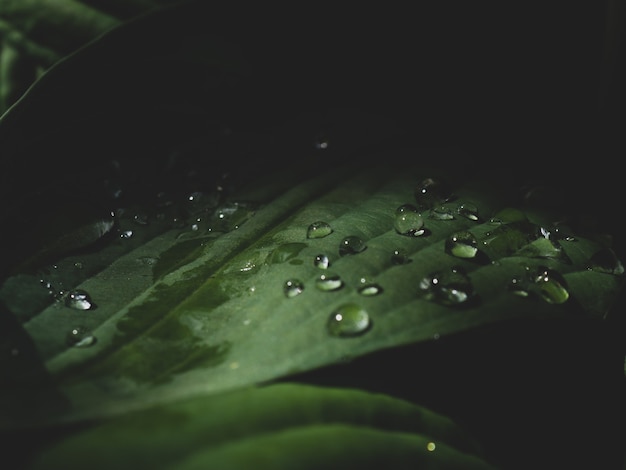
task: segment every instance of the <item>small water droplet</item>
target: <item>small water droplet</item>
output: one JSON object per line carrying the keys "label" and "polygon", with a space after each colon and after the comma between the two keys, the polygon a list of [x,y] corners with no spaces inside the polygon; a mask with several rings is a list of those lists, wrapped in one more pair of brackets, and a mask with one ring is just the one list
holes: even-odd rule
{"label": "small water droplet", "polygon": [[437,220],[451,220],[455,219],[455,218],[452,212],[452,209],[444,205],[438,205],[433,207],[430,212],[428,216],[429,218]]}
{"label": "small water droplet", "polygon": [[65,306],[78,310],[90,310],[95,308],[95,305],[92,301],[89,294],[84,290],[80,289],[76,289],[70,291],[65,294]]}
{"label": "small water droplet", "polygon": [[406,253],[402,250],[397,249],[395,250],[394,250],[391,256],[391,263],[394,265],[402,265],[410,263],[411,261],[407,253]]}
{"label": "small water droplet", "polygon": [[342,256],[350,255],[360,253],[366,249],[366,245],[364,241],[360,238],[356,236],[346,236],[341,242],[339,248],[339,255]]}
{"label": "small water droplet", "polygon": [[134,232],[131,230],[125,230],[120,232],[120,238],[127,239],[131,238],[132,237]]}
{"label": "small water droplet", "polygon": [[323,291],[334,291],[342,288],[344,284],[342,280],[338,275],[334,274],[322,274],[317,278],[316,283],[317,288]]}
{"label": "small water droplet", "polygon": [[414,237],[420,236],[425,233],[423,217],[415,206],[408,204],[404,204],[395,210],[394,228],[398,234]]}
{"label": "small water droplet", "polygon": [[448,306],[457,306],[466,303],[474,297],[474,290],[470,279],[463,269],[456,266],[447,271],[431,273],[420,281],[419,286],[422,290],[426,299]]}
{"label": "small water droplet", "polygon": [[457,208],[456,213],[470,220],[475,221],[479,220],[478,210],[476,206],[472,204],[468,203],[461,203]]}
{"label": "small water droplet", "polygon": [[315,139],[314,144],[315,149],[320,150],[324,150],[328,149],[330,144],[330,140],[328,136],[324,133],[319,133]]}
{"label": "small water droplet", "polygon": [[318,267],[320,269],[328,269],[330,265],[330,262],[329,257],[323,254],[319,254],[315,256],[314,261],[314,266]]}
{"label": "small water droplet", "polygon": [[336,309],[330,316],[327,323],[327,328],[330,335],[337,337],[353,337],[361,335],[371,328],[372,322],[368,313],[358,305],[353,303],[347,303]]}
{"label": "small water droplet", "polygon": [[383,290],[381,286],[377,283],[369,280],[366,278],[361,278],[359,286],[356,291],[361,295],[366,296],[373,296],[381,294]]}
{"label": "small water droplet", "polygon": [[436,206],[446,202],[452,198],[452,194],[446,183],[439,179],[435,178],[426,178],[417,185],[414,190],[414,195],[417,205],[418,210],[422,211],[431,209]]}
{"label": "small water droplet", "polygon": [[311,223],[307,229],[307,233],[306,235],[308,239],[317,239],[325,237],[331,234],[333,230],[330,225],[326,222],[322,221],[317,221],[312,223]]}
{"label": "small water droplet", "polygon": [[459,258],[474,258],[478,253],[478,243],[476,238],[470,231],[460,231],[451,235],[446,239],[445,246],[445,250],[447,253]]}
{"label": "small water droplet", "polygon": [[96,338],[89,329],[83,326],[78,326],[71,329],[68,333],[66,337],[66,343],[68,346],[80,348],[87,347],[91,346],[96,343]]}
{"label": "small water droplet", "polygon": [[304,289],[304,284],[300,280],[296,279],[290,279],[285,282],[283,288],[284,293],[287,298],[292,298],[302,293]]}

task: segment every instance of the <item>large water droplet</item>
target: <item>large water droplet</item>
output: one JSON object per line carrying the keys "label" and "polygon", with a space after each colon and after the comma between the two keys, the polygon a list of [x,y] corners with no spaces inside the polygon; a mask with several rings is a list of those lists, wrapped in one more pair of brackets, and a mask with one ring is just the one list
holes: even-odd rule
{"label": "large water droplet", "polygon": [[292,298],[302,293],[304,289],[304,284],[300,280],[296,279],[290,279],[284,282],[283,291],[286,297]]}
{"label": "large water droplet", "polygon": [[96,338],[89,329],[83,326],[78,326],[71,329],[68,333],[66,337],[66,345],[73,347],[82,348],[91,346],[96,343]]}
{"label": "large water droplet", "polygon": [[448,201],[452,198],[452,194],[446,183],[439,179],[433,178],[426,178],[417,185],[414,190],[414,195],[418,210],[421,211],[429,210],[436,206]]}
{"label": "large water droplet", "polygon": [[360,253],[366,249],[366,245],[364,241],[360,238],[356,236],[347,236],[341,241],[339,249],[339,255],[342,256],[350,255]]}
{"label": "large water droplet", "polygon": [[588,264],[588,269],[599,272],[617,275],[620,275],[624,274],[624,267],[622,262],[618,258],[615,252],[609,248],[604,248],[593,254]]}
{"label": "large water droplet", "polygon": [[65,306],[78,310],[87,310],[94,309],[95,305],[92,301],[89,294],[84,290],[80,289],[77,289],[67,292],[65,299]]}
{"label": "large water droplet", "polygon": [[474,290],[470,279],[461,267],[453,267],[447,271],[433,273],[425,277],[420,281],[419,286],[422,290],[426,299],[431,300],[449,306],[457,306],[466,303],[474,297]]}
{"label": "large water droplet", "polygon": [[569,293],[565,279],[560,273],[546,267],[538,267],[538,268],[534,275],[534,280],[536,287],[537,285],[539,295],[547,302],[553,304],[561,304],[568,300],[569,296]]}
{"label": "large water droplet", "polygon": [[415,206],[408,204],[404,204],[396,209],[395,213],[394,226],[395,231],[402,235],[414,237],[420,236],[425,233],[423,217]]}
{"label": "large water droplet", "polygon": [[327,328],[330,335],[337,337],[352,337],[361,335],[371,328],[372,322],[368,313],[358,305],[353,303],[349,303],[343,305],[338,308],[331,314],[327,323]]}
{"label": "large water droplet", "polygon": [[334,291],[342,288],[344,284],[341,278],[337,275],[328,273],[329,274],[322,274],[317,278],[316,283],[317,288],[323,291]]}
{"label": "large water droplet", "polygon": [[544,266],[538,266],[533,268],[526,266],[523,275],[514,277],[509,283],[507,287],[509,291],[519,296],[526,297],[533,295],[538,297],[551,304],[560,304],[566,302],[569,297],[569,293],[567,284],[563,276],[558,272]]}
{"label": "large water droplet", "polygon": [[312,239],[316,239],[325,237],[331,234],[333,230],[330,225],[326,222],[322,221],[318,221],[311,223],[307,229],[307,235],[306,233],[307,238]]}
{"label": "large water droplet", "polygon": [[474,258],[478,253],[478,243],[476,238],[470,231],[460,231],[451,235],[446,239],[445,246],[445,250],[447,253],[459,258]]}

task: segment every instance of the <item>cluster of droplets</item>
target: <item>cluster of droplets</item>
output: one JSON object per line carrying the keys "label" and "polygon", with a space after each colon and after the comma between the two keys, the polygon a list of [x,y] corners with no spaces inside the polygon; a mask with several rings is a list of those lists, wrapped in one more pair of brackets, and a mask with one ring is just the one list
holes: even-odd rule
{"label": "cluster of droplets", "polygon": [[[506,209],[485,220],[489,230],[459,229],[447,235],[443,241],[443,252],[460,261],[450,267],[430,272],[417,281],[420,294],[423,299],[449,307],[465,307],[475,305],[479,299],[468,273],[462,264],[466,262],[498,265],[501,258],[512,256],[536,261],[529,263],[520,262],[520,273],[510,280],[506,288],[513,295],[536,298],[551,304],[561,304],[568,301],[570,294],[566,279],[556,268],[541,264],[537,266],[536,260],[567,264],[573,263],[564,249],[564,244],[578,241],[571,229],[564,224],[541,225],[531,222],[521,210]],[[472,222],[482,222],[477,206],[468,201],[459,201],[442,180],[427,177],[414,187],[414,201],[398,205],[394,211],[393,230],[402,237],[423,238],[430,236],[429,221],[447,221],[463,218]],[[329,334],[336,337],[354,337],[369,331],[373,323],[367,310],[357,303],[352,302],[341,305],[331,312],[326,325]],[[346,287],[341,277],[330,270],[331,262],[328,255],[320,253],[313,259],[313,265],[323,271],[315,278],[315,287],[321,291],[332,292]],[[588,268],[606,273],[623,274],[623,266],[610,249],[602,249],[590,259]],[[348,235],[339,240],[338,253],[340,257],[358,255],[366,250],[367,243],[357,235]],[[334,233],[330,224],[324,221],[315,221],[308,226],[305,237],[310,240],[322,239]],[[380,295],[384,289],[377,283],[363,276],[356,287],[356,291],[363,297]],[[288,279],[284,285],[285,297],[292,298],[304,292],[304,283],[297,279]],[[391,265],[401,266],[412,262],[409,254],[402,249],[394,249],[390,255]]]}

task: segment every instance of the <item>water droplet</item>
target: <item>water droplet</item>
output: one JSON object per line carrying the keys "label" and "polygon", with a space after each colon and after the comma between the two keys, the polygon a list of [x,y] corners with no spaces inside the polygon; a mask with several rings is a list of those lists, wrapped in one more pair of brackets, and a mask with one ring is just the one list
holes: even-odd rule
{"label": "water droplet", "polygon": [[396,232],[402,235],[415,237],[425,234],[423,217],[415,206],[408,204],[404,204],[396,209],[395,213],[394,226]]}
{"label": "water droplet", "polygon": [[347,236],[341,241],[339,249],[339,255],[342,256],[350,255],[360,253],[366,249],[366,245],[364,241],[360,238],[356,236]]}
{"label": "water droplet", "polygon": [[624,274],[624,267],[622,263],[618,258],[615,252],[609,248],[603,248],[594,254],[589,261],[588,269],[599,272],[617,275],[621,275]]}
{"label": "water droplet", "polygon": [[538,268],[534,275],[534,280],[535,284],[538,288],[539,295],[547,302],[553,304],[561,304],[568,300],[569,296],[566,281],[560,273],[546,267],[538,267]]}
{"label": "water droplet", "polygon": [[331,336],[340,337],[352,337],[361,335],[371,328],[372,324],[369,313],[358,305],[353,303],[347,303],[336,309],[330,316],[327,325],[328,332]]}
{"label": "water droplet", "polygon": [[315,266],[321,269],[328,269],[330,265],[330,262],[329,257],[323,254],[319,254],[315,256],[314,261],[314,266]]}
{"label": "water droplet", "polygon": [[324,150],[328,149],[330,144],[330,140],[328,136],[324,133],[320,133],[315,139],[314,144],[315,149],[320,150]]}
{"label": "water droplet", "polygon": [[551,304],[560,304],[566,302],[569,297],[569,293],[567,284],[564,278],[559,272],[544,266],[538,266],[534,268],[526,266],[523,276],[517,276],[512,279],[507,286],[508,290],[519,296],[526,297],[534,295]]}
{"label": "water droplet", "polygon": [[426,299],[434,301],[447,306],[456,306],[464,304],[474,297],[474,290],[470,279],[464,271],[459,267],[453,267],[449,270],[444,272],[435,272],[425,277],[420,281],[419,286],[422,290]]}
{"label": "water droplet", "polygon": [[428,216],[429,218],[437,220],[452,220],[455,218],[452,212],[451,208],[444,205],[438,205],[433,207],[430,212]]}
{"label": "water droplet", "polygon": [[343,287],[344,283],[338,275],[334,274],[321,274],[316,281],[317,288],[323,291],[334,291],[339,289]]}
{"label": "water droplet", "polygon": [[292,298],[302,293],[304,289],[304,284],[300,280],[296,279],[290,279],[285,282],[283,288],[284,293],[288,298]]}
{"label": "water droplet", "polygon": [[87,347],[91,346],[96,343],[96,338],[89,329],[83,326],[78,326],[71,329],[68,333],[66,337],[66,343],[68,346],[80,348]]}
{"label": "water droplet", "polygon": [[127,239],[131,238],[133,235],[133,231],[131,230],[125,230],[120,232],[120,238]]}
{"label": "water droplet", "polygon": [[90,310],[95,308],[95,305],[92,301],[89,295],[85,290],[80,289],[76,289],[68,292],[65,296],[65,306],[78,310]]}
{"label": "water droplet", "polygon": [[447,253],[459,258],[474,258],[478,253],[478,243],[476,238],[470,231],[460,231],[451,235],[446,239],[445,246],[445,250]]}
{"label": "water droplet", "polygon": [[308,239],[317,239],[325,237],[331,234],[333,230],[330,225],[326,222],[322,221],[317,221],[310,224],[307,230],[307,234],[306,235]]}
{"label": "water droplet", "polygon": [[377,283],[371,281],[366,278],[361,278],[359,287],[358,287],[357,291],[360,295],[367,296],[372,296],[379,295],[383,290],[381,286]]}
{"label": "water droplet", "polygon": [[431,209],[436,206],[448,201],[452,198],[452,194],[446,183],[439,179],[433,178],[426,178],[417,185],[414,190],[414,195],[417,205],[418,210],[422,211]]}
{"label": "water droplet", "polygon": [[394,250],[391,256],[391,263],[394,265],[402,265],[410,263],[411,261],[408,255],[404,251],[396,249],[397,250]]}
{"label": "water droplet", "polygon": [[470,220],[475,221],[479,221],[478,210],[475,205],[468,203],[461,203],[457,208],[456,213]]}

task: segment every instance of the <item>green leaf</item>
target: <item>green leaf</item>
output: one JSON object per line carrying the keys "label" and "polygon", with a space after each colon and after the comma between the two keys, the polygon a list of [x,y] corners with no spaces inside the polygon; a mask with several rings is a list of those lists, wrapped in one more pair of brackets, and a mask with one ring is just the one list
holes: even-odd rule
{"label": "green leaf", "polygon": [[[515,201],[516,193],[490,185],[478,176],[466,182],[452,169],[443,170],[420,165],[355,167],[351,164],[325,172],[314,166],[276,169],[273,182],[248,180],[216,205],[213,197],[201,198],[181,228],[171,228],[158,216],[149,224],[136,223],[136,211],[120,216],[118,234],[123,236],[131,226],[140,243],[122,249],[126,239],[114,236],[109,245],[91,255],[76,255],[58,263],[49,276],[66,289],[44,310],[24,314],[24,327],[37,346],[47,367],[70,404],[65,416],[37,414],[35,421],[78,419],[114,414],[140,406],[167,402],[198,393],[211,394],[262,383],[402,345],[433,341],[437,338],[512,319],[545,319],[602,321],[622,287],[624,279],[590,264],[594,254],[607,247],[589,237],[549,240],[543,235],[551,228],[528,208],[524,247],[515,236],[515,250],[492,249],[495,240],[508,234],[505,223],[491,218]],[[434,176],[452,189],[435,211],[425,208],[421,213],[424,235],[400,234],[397,229],[398,208],[420,202],[414,191],[423,181]],[[96,308],[81,310],[72,307],[72,291],[87,292]],[[87,347],[67,346],[72,331],[92,335]],[[324,237],[308,236],[309,225],[322,221],[331,227]],[[79,283],[67,285],[78,261],[90,273]],[[349,237],[357,237],[363,244],[357,251],[345,253]],[[313,262],[321,253],[330,259],[329,269],[320,269]],[[355,325],[330,327],[338,312]],[[561,250],[566,257],[554,257],[552,250],[530,248],[547,243]],[[285,295],[288,280],[300,284],[299,295]],[[339,289],[325,288],[322,276],[332,280],[336,275]],[[365,296],[361,289],[372,283],[381,293]],[[20,278],[25,286],[39,281],[35,275]],[[463,215],[467,207],[478,208],[470,218]],[[316,162],[313,148],[303,161]],[[600,297],[588,291],[595,286],[603,292]],[[439,220],[443,209],[453,218]],[[456,251],[449,246],[462,242],[462,249]],[[88,267],[92,259],[100,269]],[[202,216],[197,229],[192,222]]]}
{"label": "green leaf", "polygon": [[427,409],[393,397],[356,390],[301,385],[288,383],[248,388],[211,397],[194,397],[171,404],[129,413],[120,417],[89,425],[77,433],[72,433],[60,443],[49,446],[37,455],[28,469],[80,468],[87,462],[92,469],[130,469],[145,465],[155,469],[178,468],[269,468],[273,469],[308,468],[379,468],[383,464],[401,468],[414,468],[422,464],[434,468],[493,469],[480,456],[481,449],[458,425],[448,418]]}

